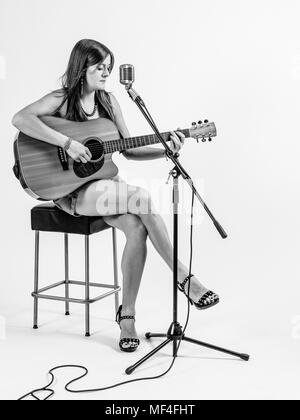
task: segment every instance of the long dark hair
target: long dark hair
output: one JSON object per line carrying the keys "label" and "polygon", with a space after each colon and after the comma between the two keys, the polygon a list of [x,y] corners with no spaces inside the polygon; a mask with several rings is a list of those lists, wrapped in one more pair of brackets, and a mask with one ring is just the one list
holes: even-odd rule
{"label": "long dark hair", "polygon": [[[67,108],[66,119],[74,121],[86,121],[87,119],[83,111],[80,103],[81,93],[81,81],[85,74],[87,67],[102,63],[109,54],[111,57],[111,70],[113,69],[114,63],[114,55],[106,46],[97,41],[88,39],[83,39],[78,42],[73,49],[71,54],[66,72],[62,77],[62,90],[63,100],[61,106],[56,110],[56,114],[67,100]],[[95,94],[95,99],[97,103],[105,109],[111,119],[114,121],[115,119],[112,106],[109,95],[105,90],[98,90]]]}

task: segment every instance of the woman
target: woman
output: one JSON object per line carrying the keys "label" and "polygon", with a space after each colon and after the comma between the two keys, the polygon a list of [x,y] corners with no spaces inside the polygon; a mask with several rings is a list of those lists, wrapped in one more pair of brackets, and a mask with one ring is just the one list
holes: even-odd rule
{"label": "woman", "polygon": [[[76,217],[81,215],[92,216],[103,216],[106,223],[124,232],[127,240],[122,259],[123,289],[123,301],[117,315],[117,321],[121,329],[120,350],[129,352],[135,351],[140,343],[134,326],[135,306],[147,254],[146,240],[148,236],[159,254],[172,270],[173,264],[173,250],[164,221],[154,208],[150,195],[143,188],[127,185],[119,176],[106,180],[92,181],[67,196],[55,201],[56,206]],[[17,113],[13,119],[13,125],[25,134],[63,148],[74,161],[86,163],[91,160],[91,153],[84,145],[50,128],[40,120],[40,116],[53,115],[75,121],[83,121],[101,117],[110,118],[116,125],[121,135],[125,138],[130,136],[122,115],[121,109],[114,95],[105,91],[105,84],[114,66],[114,57],[111,51],[101,43],[86,39],[78,42],[72,51],[67,70],[64,76],[62,89],[49,94]],[[218,303],[219,297],[204,287],[195,276],[188,277],[189,271],[179,260],[178,265],[179,289],[186,295],[190,286],[190,301],[199,309],[206,309]],[[147,160],[165,157],[165,149],[150,148],[149,146],[122,152],[128,160]],[[178,152],[184,144],[184,134],[171,132],[171,149]],[[98,203],[107,200],[117,204],[110,209],[103,209]],[[130,205],[133,200],[140,205]],[[140,211],[147,207],[148,211]]]}

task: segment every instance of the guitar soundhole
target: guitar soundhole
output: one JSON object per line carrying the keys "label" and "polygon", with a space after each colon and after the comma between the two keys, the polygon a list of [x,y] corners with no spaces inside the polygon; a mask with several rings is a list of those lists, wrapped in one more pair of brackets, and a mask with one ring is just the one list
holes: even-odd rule
{"label": "guitar soundhole", "polygon": [[80,178],[87,178],[94,174],[101,169],[104,163],[104,147],[102,143],[99,139],[93,138],[87,140],[84,144],[90,151],[92,155],[92,160],[86,163],[78,162],[74,161],[73,168],[75,174]]}
{"label": "guitar soundhole", "polygon": [[84,144],[90,151],[92,155],[92,160],[98,160],[103,156],[104,150],[103,144],[97,139],[93,138],[91,139],[87,140]]}

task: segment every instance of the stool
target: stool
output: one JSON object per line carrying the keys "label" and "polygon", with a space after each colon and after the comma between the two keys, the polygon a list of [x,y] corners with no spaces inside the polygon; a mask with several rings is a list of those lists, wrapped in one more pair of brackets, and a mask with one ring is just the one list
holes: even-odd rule
{"label": "stool", "polygon": [[[119,307],[119,293],[121,289],[118,283],[118,270],[117,253],[116,232],[115,228],[112,228],[114,283],[110,284],[90,283],[89,248],[89,239],[90,235],[106,230],[110,228],[104,221],[102,217],[89,217],[85,216],[75,217],[61,210],[52,203],[44,203],[31,209],[31,227],[35,232],[35,252],[34,275],[34,291],[32,295],[34,299],[34,329],[38,329],[38,299],[44,299],[65,302],[66,315],[70,315],[70,311],[69,307],[70,303],[77,303],[85,305],[85,321],[86,327],[85,336],[90,337],[90,305],[104,298],[113,294],[115,295],[115,306],[116,314]],[[65,280],[59,282],[40,289],[39,288],[39,240],[41,231],[48,232],[59,232],[64,233]],[[69,234],[79,234],[85,236],[85,281],[75,281],[69,279]],[[70,298],[69,291],[69,285],[76,285],[85,286],[85,299],[76,299]],[[43,293],[50,290],[65,284],[65,296],[61,297],[46,295]],[[103,288],[114,289],[94,298],[90,298],[90,286]]]}

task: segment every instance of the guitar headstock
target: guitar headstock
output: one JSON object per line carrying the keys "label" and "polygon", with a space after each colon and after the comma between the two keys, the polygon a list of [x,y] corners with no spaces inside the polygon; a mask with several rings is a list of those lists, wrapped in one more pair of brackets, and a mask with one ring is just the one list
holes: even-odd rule
{"label": "guitar headstock", "polygon": [[207,121],[209,120],[204,120],[204,122],[200,121],[198,123],[194,122],[193,121],[192,126],[190,129],[190,137],[191,137],[195,138],[198,143],[200,138],[203,142],[209,141],[212,141],[212,137],[216,137],[217,136],[217,132],[215,124],[212,122]]}

